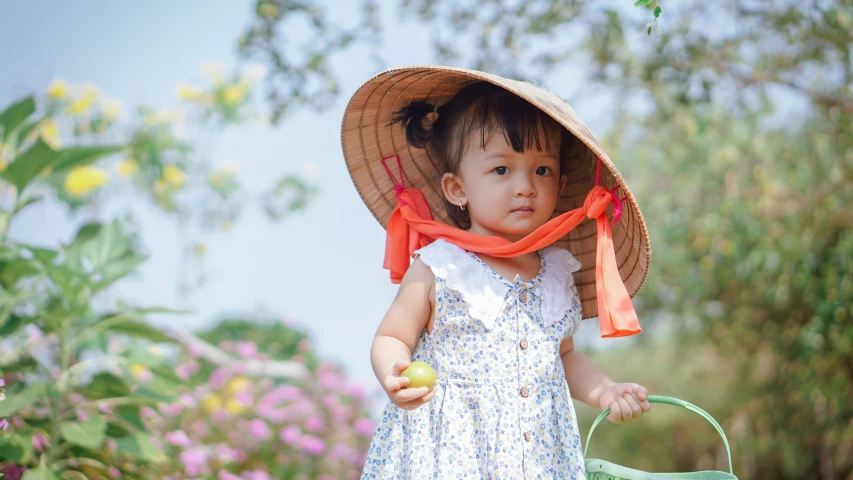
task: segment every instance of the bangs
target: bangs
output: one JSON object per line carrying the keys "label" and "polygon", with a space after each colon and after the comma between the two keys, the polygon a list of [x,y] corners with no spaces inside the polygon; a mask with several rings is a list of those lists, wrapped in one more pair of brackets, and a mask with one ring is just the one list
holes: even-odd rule
{"label": "bangs", "polygon": [[[455,158],[462,158],[468,147],[475,145],[475,139],[479,138],[479,145],[482,150],[495,134],[502,134],[514,151],[520,153],[532,148],[542,151],[551,151],[558,153],[565,132],[565,128],[538,108],[517,96],[505,90],[500,90],[489,95],[474,99],[458,120],[453,137],[456,141],[452,148]],[[470,142],[461,141],[470,137]]]}

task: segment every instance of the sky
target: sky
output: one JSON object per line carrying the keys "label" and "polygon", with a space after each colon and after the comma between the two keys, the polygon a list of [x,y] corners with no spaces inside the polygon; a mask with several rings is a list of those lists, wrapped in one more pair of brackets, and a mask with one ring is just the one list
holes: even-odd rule
{"label": "sky", "polygon": [[[407,39],[385,42],[379,52],[386,65],[376,65],[366,48],[358,47],[334,58],[332,64],[341,80],[342,94],[327,112],[297,111],[277,126],[251,125],[228,129],[199,145],[215,163],[238,162],[238,179],[254,193],[269,187],[271,179],[290,173],[300,173],[308,162],[317,165],[319,194],[306,211],[282,223],[271,223],[257,208],[250,208],[231,230],[201,239],[208,245],[207,266],[213,277],[189,298],[181,298],[175,289],[181,242],[174,219],[129,196],[104,207],[103,217],[130,208],[139,221],[144,247],[152,254],[136,276],[121,283],[114,294],[134,304],[192,309],[194,314],[177,317],[163,315],[150,318],[151,324],[180,324],[191,330],[206,326],[221,315],[261,311],[293,319],[310,337],[321,356],[341,363],[353,381],[376,386],[368,356],[373,333],[397,291],[382,266],[385,232],[359,198],[345,167],[340,144],[340,122],[347,100],[364,81],[387,66],[433,63],[427,28],[399,19],[394,8],[385,8],[383,23],[387,39]],[[235,43],[251,16],[252,1],[209,2],[199,0],[132,2],[79,1],[3,2],[0,6],[0,106],[26,95],[44,91],[49,82],[59,76],[72,83],[91,82],[129,106],[141,104],[163,107],[175,104],[175,85],[205,82],[200,66],[204,61],[236,65]],[[54,203],[25,210],[12,226],[11,235],[17,239],[50,246],[70,239],[83,217],[69,217],[67,209]],[[627,339],[598,339],[597,320],[585,321],[576,339],[579,348],[615,346]],[[606,121],[592,101],[572,105],[597,134]],[[581,78],[582,66],[571,66],[563,75],[556,93],[571,99],[573,80]],[[359,2],[333,1],[335,17],[346,18]],[[391,7],[398,2],[382,1],[382,6]]]}

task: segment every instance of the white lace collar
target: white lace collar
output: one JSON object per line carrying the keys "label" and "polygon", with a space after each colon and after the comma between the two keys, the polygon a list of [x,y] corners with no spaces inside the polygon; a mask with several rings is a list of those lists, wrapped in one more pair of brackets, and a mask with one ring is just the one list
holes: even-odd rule
{"label": "white lace collar", "polygon": [[541,296],[541,320],[544,327],[550,326],[560,321],[572,305],[572,291],[570,287],[574,285],[572,273],[582,268],[580,263],[569,251],[555,247],[547,247],[539,252],[542,261],[539,274],[529,283],[517,275],[512,282],[501,276],[481,260],[478,256],[444,240],[438,240],[415,252],[436,276],[443,279],[447,287],[459,293],[468,306],[470,316],[482,322],[487,329],[493,328],[496,317],[500,314],[507,294],[512,288],[536,290]]}

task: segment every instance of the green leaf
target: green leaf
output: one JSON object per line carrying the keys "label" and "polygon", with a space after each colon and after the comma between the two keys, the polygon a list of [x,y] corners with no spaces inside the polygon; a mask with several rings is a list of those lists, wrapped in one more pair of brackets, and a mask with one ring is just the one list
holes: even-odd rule
{"label": "green leaf", "polygon": [[27,470],[20,479],[22,480],[57,480],[56,475],[46,466],[46,456],[42,454],[40,463],[38,467]]}
{"label": "green leaf", "polygon": [[88,398],[94,400],[130,396],[130,389],[123,380],[109,373],[103,372],[96,375],[89,385],[82,389],[81,393]]}
{"label": "green leaf", "polygon": [[636,0],[635,6],[641,7],[646,6],[652,2],[652,0],[638,0],[637,2]]}
{"label": "green leaf", "polygon": [[651,33],[651,29],[652,30],[651,26],[649,27],[648,28],[648,34],[650,37]]}
{"label": "green leaf", "polygon": [[120,323],[109,328],[109,330],[115,333],[120,333],[136,337],[148,339],[157,342],[167,342],[171,341],[167,336],[155,328],[144,323],[131,320],[127,320],[127,321]]}
{"label": "green leaf", "polygon": [[68,257],[67,264],[73,268],[81,269],[81,273],[87,273],[83,268],[83,257],[89,262],[94,270],[100,271],[111,262],[127,256],[133,253],[130,238],[123,234],[120,223],[116,220],[108,224],[88,224],[82,227],[72,243],[66,250]]}
{"label": "green leaf", "polygon": [[142,431],[147,430],[141,419],[140,412],[140,407],[137,405],[123,405],[116,408],[116,412],[119,417],[130,425]]}
{"label": "green leaf", "polygon": [[36,317],[24,317],[13,314],[8,317],[4,323],[0,324],[0,339],[14,333],[22,327],[37,320]]}
{"label": "green leaf", "polygon": [[0,176],[16,187],[20,193],[31,181],[59,158],[59,153],[53,149],[39,137],[34,145],[15,159]]}
{"label": "green leaf", "polygon": [[87,165],[93,163],[103,157],[121,150],[126,146],[74,146],[58,151],[58,158],[54,163],[52,171],[57,174],[65,173],[76,167]]}
{"label": "green leaf", "polygon": [[116,446],[118,450],[124,452],[140,459],[151,461],[160,461],[166,458],[162,451],[152,442],[150,435],[138,431],[137,433],[116,439]]}
{"label": "green leaf", "polygon": [[113,261],[107,264],[100,270],[102,279],[92,286],[95,292],[102,290],[106,288],[118,280],[126,276],[136,270],[138,266],[145,262],[149,256],[129,254],[119,259]]}
{"label": "green leaf", "polygon": [[2,127],[2,132],[0,132],[0,140],[6,138],[27,118],[35,112],[35,101],[32,95],[20,101],[9,106],[0,115],[0,127]]}
{"label": "green leaf", "polygon": [[100,447],[104,440],[107,423],[103,416],[95,415],[88,420],[80,423],[74,422],[62,422],[60,425],[60,430],[64,438],[70,443],[84,447],[94,449]]}
{"label": "green leaf", "polygon": [[18,258],[14,260],[4,262],[0,262],[0,284],[6,289],[11,290],[20,279],[34,275],[40,272],[37,264],[30,260]]}
{"label": "green leaf", "polygon": [[[153,403],[162,402],[171,403],[175,401],[177,397],[176,395],[153,389],[149,387],[149,383],[148,384],[140,385],[134,390],[134,394],[143,403]],[[155,383],[156,379],[151,381],[158,389],[160,386]]]}
{"label": "green leaf", "polygon": [[6,417],[10,416],[19,410],[32,404],[44,391],[44,384],[36,384],[26,387],[17,393],[6,390],[6,400],[0,403],[0,418]]}
{"label": "green leaf", "polygon": [[44,266],[50,278],[62,291],[66,297],[72,300],[77,301],[80,294],[83,289],[89,286],[85,275],[61,265],[56,265],[48,264]]}
{"label": "green leaf", "polygon": [[29,463],[33,450],[31,434],[20,434],[8,438],[6,443],[0,444],[0,459],[7,459],[20,464],[25,464]]}
{"label": "green leaf", "polygon": [[657,19],[662,11],[662,10],[660,6],[657,6],[654,10],[654,15]]}

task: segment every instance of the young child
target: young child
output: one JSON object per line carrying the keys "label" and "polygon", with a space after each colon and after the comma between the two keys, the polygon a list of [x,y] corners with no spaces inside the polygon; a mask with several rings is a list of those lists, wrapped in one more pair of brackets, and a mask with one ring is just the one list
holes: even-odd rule
{"label": "young child", "polygon": [[[648,237],[639,209],[600,145],[563,100],[538,87],[480,72],[444,67],[410,67],[390,70],[371,79],[354,95],[343,118],[343,152],[358,191],[380,222],[388,227],[385,266],[401,288],[377,330],[371,350],[372,366],[390,401],[375,432],[362,479],[503,479],[586,478],[573,399],[612,412],[607,418],[615,423],[629,422],[650,409],[645,387],[632,383],[616,383],[602,373],[572,343],[581,319],[598,315],[603,337],[617,337],[641,332],[630,299],[643,283],[648,265]],[[439,378],[434,388],[406,388],[410,380],[400,374],[415,359],[431,364]],[[615,191],[621,187],[628,196],[620,200]],[[613,229],[607,211],[612,204]]]}

